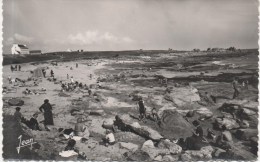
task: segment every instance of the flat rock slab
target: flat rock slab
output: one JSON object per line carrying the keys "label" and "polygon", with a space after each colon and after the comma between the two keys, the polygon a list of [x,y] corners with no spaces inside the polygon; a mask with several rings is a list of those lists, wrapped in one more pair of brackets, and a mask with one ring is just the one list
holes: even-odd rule
{"label": "flat rock slab", "polygon": [[246,140],[250,140],[250,138],[255,137],[259,136],[258,135],[258,130],[256,129],[252,129],[248,128],[250,129],[240,129],[235,132],[235,136],[239,139]]}
{"label": "flat rock slab", "polygon": [[24,105],[24,101],[20,99],[16,98],[13,98],[8,100],[8,104],[11,106],[20,106]]}
{"label": "flat rock slab", "polygon": [[178,87],[180,88],[172,87],[174,88],[170,88],[170,93],[167,93],[164,98],[169,101],[172,101],[178,107],[180,107],[186,104],[186,103],[190,103],[198,101],[200,101],[200,97],[196,88],[190,87]]}
{"label": "flat rock slab", "polygon": [[124,148],[132,152],[134,152],[138,149],[138,145],[132,143],[120,142],[119,141],[119,146],[122,148]]}
{"label": "flat rock slab", "polygon": [[116,124],[119,128],[120,129],[124,129],[126,128],[139,135],[143,137],[145,137],[149,139],[156,140],[158,141],[159,140],[162,138],[163,138],[157,131],[147,126],[140,125],[139,123],[134,121],[133,118],[129,117],[131,116],[127,114],[122,114],[124,115],[117,115],[116,118]]}
{"label": "flat rock slab", "polygon": [[105,114],[104,110],[91,110],[89,113],[89,115],[102,116]]}
{"label": "flat rock slab", "polygon": [[184,161],[207,161],[212,159],[212,155],[211,155],[213,151],[213,148],[211,146],[208,146],[201,148],[201,150],[191,150],[185,151],[185,153],[181,155],[181,160]]}

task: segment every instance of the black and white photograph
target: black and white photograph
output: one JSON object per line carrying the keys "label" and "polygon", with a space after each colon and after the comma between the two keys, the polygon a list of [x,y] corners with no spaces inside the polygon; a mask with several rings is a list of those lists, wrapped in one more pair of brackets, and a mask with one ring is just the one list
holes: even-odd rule
{"label": "black and white photograph", "polygon": [[3,160],[66,161],[209,161],[258,161],[258,80],[259,76],[258,61],[258,10],[259,0],[2,0],[2,141],[2,156]]}

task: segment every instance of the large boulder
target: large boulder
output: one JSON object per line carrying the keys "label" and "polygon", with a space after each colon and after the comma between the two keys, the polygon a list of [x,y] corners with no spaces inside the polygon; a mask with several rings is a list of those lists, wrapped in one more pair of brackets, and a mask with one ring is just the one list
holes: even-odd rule
{"label": "large boulder", "polygon": [[164,110],[160,121],[159,125],[161,129],[160,131],[163,136],[168,139],[176,139],[189,137],[193,134],[192,129],[193,131],[193,126],[186,120],[185,120],[181,114],[174,110]]}
{"label": "large boulder", "polygon": [[196,88],[190,87],[181,87],[175,88],[177,87],[174,87],[170,88],[170,93],[166,93],[166,95],[164,97],[165,99],[174,103],[177,107],[181,107],[185,105],[186,103],[190,103],[200,101],[200,97]]}
{"label": "large boulder", "polygon": [[165,110],[176,110],[177,108],[173,106],[162,106],[164,107],[160,108],[157,112],[159,119],[161,118],[164,111]]}
{"label": "large boulder", "polygon": [[147,126],[141,126],[139,127],[131,127],[134,132],[140,135],[149,139],[151,139],[155,141],[157,141],[161,139],[162,138],[164,138],[160,135],[161,134],[151,128]]}
{"label": "large boulder", "polygon": [[223,157],[226,152],[226,151],[220,148],[216,148],[213,154],[211,155],[214,157],[218,159],[223,158]]}
{"label": "large boulder", "polygon": [[209,109],[205,107],[202,107],[196,110],[193,111],[195,111],[195,115],[196,113],[199,117],[197,118],[202,119],[208,119],[212,117],[213,115],[213,114]]}
{"label": "large boulder", "polygon": [[258,102],[251,101],[245,100],[229,100],[231,101],[227,101],[222,105],[222,109],[229,108],[229,109],[233,107],[237,107],[246,108],[256,112],[258,112]]}
{"label": "large boulder", "polygon": [[201,150],[190,150],[186,151],[182,154],[181,155],[181,160],[184,161],[207,161],[212,159],[212,155],[213,149],[211,146],[208,146],[201,148]]}
{"label": "large boulder", "polygon": [[200,150],[202,148],[210,145],[208,141],[206,141],[202,138],[198,136],[190,136],[192,137],[187,137],[184,144],[183,143],[183,147],[187,149],[188,150]]}
{"label": "large boulder", "polygon": [[178,145],[169,141],[170,140],[161,140],[158,144],[158,148],[163,149],[167,149],[169,150],[171,154],[180,154],[182,150],[182,148]]}
{"label": "large boulder", "polygon": [[117,115],[116,118],[115,124],[119,129],[127,131],[131,131],[143,137],[157,141],[163,138],[157,131],[147,126],[141,126],[138,122],[134,122],[132,118],[127,114],[123,114],[125,115]]}
{"label": "large boulder", "polygon": [[138,150],[136,151],[132,154],[129,156],[128,156],[126,160],[129,161],[151,161],[154,159],[151,159],[149,155],[145,152],[141,150]]}
{"label": "large boulder", "polygon": [[243,107],[249,109],[253,111],[258,112],[258,107],[259,103],[257,102],[250,101],[248,102],[243,104]]}
{"label": "large boulder", "polygon": [[229,118],[216,118],[215,123],[216,127],[220,129],[220,127],[221,129],[223,125],[224,126],[228,129],[230,130],[231,129],[239,128],[240,126],[236,121],[235,119]]}
{"label": "large boulder", "polygon": [[231,145],[231,149],[228,150],[226,154],[226,157],[224,158],[231,160],[245,160],[250,161],[250,160],[252,161],[256,160],[257,156],[252,153],[248,151],[243,148],[244,146],[240,143],[234,143],[236,144]]}
{"label": "large boulder", "polygon": [[170,162],[171,160],[171,162],[176,161],[180,160],[179,159],[179,155],[166,155],[162,157],[162,161],[166,162],[164,161],[166,161]]}
{"label": "large boulder", "polygon": [[8,104],[11,106],[20,106],[24,105],[24,101],[20,99],[16,98],[13,98],[8,100]]}
{"label": "large boulder", "polygon": [[132,143],[120,142],[119,143],[120,148],[123,148],[128,150],[132,152],[134,152],[138,149],[138,145]]}
{"label": "large boulder", "polygon": [[250,138],[255,137],[259,136],[258,135],[258,130],[256,129],[252,129],[248,128],[250,129],[240,129],[235,132],[235,136],[239,139],[244,140],[250,140]]}
{"label": "large boulder", "polygon": [[176,155],[181,153],[181,149],[182,150],[180,146],[176,145],[171,145],[172,146],[170,150],[170,146],[169,142],[168,144],[169,148],[167,148],[165,144],[161,144],[161,146],[159,147],[155,147],[152,141],[150,140],[149,140],[145,142],[144,143],[141,149],[142,151],[147,153],[151,159],[160,158],[157,156],[172,155],[170,154]]}
{"label": "large boulder", "polygon": [[105,114],[104,110],[91,110],[89,114],[89,115],[102,116]]}

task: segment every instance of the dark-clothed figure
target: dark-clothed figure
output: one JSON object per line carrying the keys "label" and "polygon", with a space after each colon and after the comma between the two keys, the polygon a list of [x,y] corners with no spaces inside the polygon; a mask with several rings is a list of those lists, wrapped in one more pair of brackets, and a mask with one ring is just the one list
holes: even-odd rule
{"label": "dark-clothed figure", "polygon": [[76,152],[77,152],[79,151],[75,148],[76,142],[76,141],[72,139],[70,139],[67,144],[67,145],[64,150],[64,151],[68,151],[72,150]]}
{"label": "dark-clothed figure", "polygon": [[249,81],[247,79],[245,82],[245,89],[249,90],[248,89]]}
{"label": "dark-clothed figure", "polygon": [[39,109],[42,113],[42,110],[44,110],[44,125],[54,125],[53,120],[52,108],[51,104],[50,104],[48,99],[45,99],[44,102]]}
{"label": "dark-clothed figure", "polygon": [[191,123],[196,127],[194,134],[196,136],[203,138],[203,134],[204,135],[202,127],[200,125],[199,121],[196,120]]}
{"label": "dark-clothed figure", "polygon": [[46,73],[45,69],[42,69],[42,71],[44,78],[46,77]]}
{"label": "dark-clothed figure", "polygon": [[21,65],[18,65],[18,70],[21,71]]}
{"label": "dark-clothed figure", "polygon": [[30,121],[30,128],[33,130],[41,130],[38,123],[37,119],[38,115],[36,112],[34,115],[33,113],[33,117],[30,119],[29,123]]}
{"label": "dark-clothed figure", "polygon": [[89,96],[92,95],[92,92],[89,88],[88,92]]}
{"label": "dark-clothed figure", "polygon": [[153,120],[158,121],[159,119],[159,117],[157,113],[155,108],[153,108],[151,112],[151,113]]}
{"label": "dark-clothed figure", "polygon": [[20,123],[22,119],[22,115],[20,111],[22,109],[20,107],[16,107],[16,112],[15,110],[14,116],[15,120]]}
{"label": "dark-clothed figure", "polygon": [[54,73],[52,69],[50,72],[52,78],[53,76],[54,78]]}
{"label": "dark-clothed figure", "polygon": [[11,68],[10,66],[12,73],[14,70],[14,68],[11,64]]}
{"label": "dark-clothed figure", "polygon": [[17,65],[15,65],[15,71],[17,71]]}
{"label": "dark-clothed figure", "polygon": [[238,82],[236,78],[235,77],[232,83],[232,85],[234,90],[233,99],[237,98],[239,94],[238,86]]}
{"label": "dark-clothed figure", "polygon": [[78,68],[78,63],[76,63],[76,68]]}
{"label": "dark-clothed figure", "polygon": [[144,107],[144,103],[142,99],[141,97],[138,103],[139,107],[140,119],[146,118],[146,108]]}

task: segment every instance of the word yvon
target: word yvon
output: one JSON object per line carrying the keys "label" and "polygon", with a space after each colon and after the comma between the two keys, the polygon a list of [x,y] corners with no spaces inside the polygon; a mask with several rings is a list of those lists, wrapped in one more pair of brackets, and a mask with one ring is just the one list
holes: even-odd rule
{"label": "word yvon", "polygon": [[32,138],[26,140],[22,140],[22,135],[21,135],[18,137],[19,141],[19,146],[16,148],[19,155],[20,151],[20,149],[23,147],[29,146],[33,147],[31,146],[37,142],[34,142],[34,139]]}

